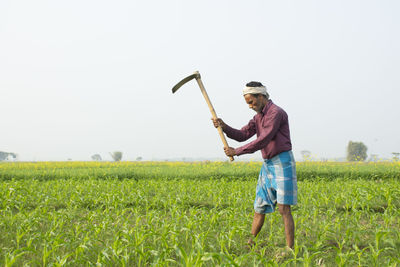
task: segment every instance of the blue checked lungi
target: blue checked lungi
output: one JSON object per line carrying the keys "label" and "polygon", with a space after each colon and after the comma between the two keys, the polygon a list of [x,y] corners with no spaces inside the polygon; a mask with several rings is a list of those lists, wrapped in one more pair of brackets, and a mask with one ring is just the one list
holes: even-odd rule
{"label": "blue checked lungi", "polygon": [[277,203],[288,205],[293,205],[297,204],[297,179],[295,162],[292,151],[287,151],[279,154],[270,159],[265,160],[260,171],[259,177],[256,190],[256,197],[254,203],[255,212],[263,214],[274,212]]}

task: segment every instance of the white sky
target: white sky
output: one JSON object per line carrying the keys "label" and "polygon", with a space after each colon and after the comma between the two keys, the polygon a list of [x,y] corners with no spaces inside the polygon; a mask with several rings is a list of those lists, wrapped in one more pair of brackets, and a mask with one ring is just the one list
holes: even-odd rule
{"label": "white sky", "polygon": [[[272,100],[289,114],[293,151],[299,160],[301,150],[310,150],[314,156],[326,158],[344,157],[347,144],[350,140],[364,142],[368,147],[368,153],[390,158],[392,152],[400,152],[399,100],[400,96],[400,34],[400,2],[376,0],[296,1],[210,1],[177,1],[54,1],[10,1],[0,1],[0,151],[17,152],[21,160],[90,160],[91,155],[98,153],[105,159],[111,159],[107,152],[123,151],[125,160],[133,160],[140,155],[144,160],[188,157],[223,158],[222,143],[210,120],[211,115],[195,80],[188,83],[173,95],[170,89],[181,79],[197,70],[201,73],[203,82],[218,115],[233,127],[241,128],[254,116],[254,112],[248,109],[241,94],[243,86],[252,79],[267,84]],[[261,152],[242,158],[261,159]],[[229,140],[230,146],[237,147],[239,143]]]}

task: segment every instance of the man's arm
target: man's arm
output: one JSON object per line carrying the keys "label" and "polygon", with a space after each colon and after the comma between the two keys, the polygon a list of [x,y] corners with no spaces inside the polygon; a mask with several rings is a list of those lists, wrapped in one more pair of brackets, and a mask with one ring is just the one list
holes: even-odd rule
{"label": "man's arm", "polygon": [[224,123],[222,119],[218,118],[216,119],[212,119],[213,122],[215,127],[221,126],[221,127],[228,137],[235,140],[239,142],[246,141],[256,133],[255,124],[255,123],[254,119],[250,120],[249,123],[240,130],[231,127],[225,123]]}
{"label": "man's arm", "polygon": [[277,110],[263,118],[262,127],[260,130],[260,134],[257,139],[245,145],[235,149],[235,155],[249,154],[257,151],[267,146],[270,141],[274,138],[281,124],[284,114]]}

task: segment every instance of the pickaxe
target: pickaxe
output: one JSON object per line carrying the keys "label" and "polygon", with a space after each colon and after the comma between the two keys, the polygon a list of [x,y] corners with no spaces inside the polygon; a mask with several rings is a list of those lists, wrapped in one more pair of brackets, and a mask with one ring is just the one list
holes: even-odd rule
{"label": "pickaxe", "polygon": [[[172,93],[174,93],[183,85],[189,81],[193,79],[197,79],[196,80],[205,99],[207,103],[213,118],[217,120],[217,116],[206,91],[202,82],[200,74],[197,70],[195,73],[185,78],[175,85],[172,90]],[[221,126],[218,126],[217,129],[219,133],[221,139],[224,145],[224,147],[229,147],[222,129]],[[229,157],[231,162],[235,159],[233,157]]]}

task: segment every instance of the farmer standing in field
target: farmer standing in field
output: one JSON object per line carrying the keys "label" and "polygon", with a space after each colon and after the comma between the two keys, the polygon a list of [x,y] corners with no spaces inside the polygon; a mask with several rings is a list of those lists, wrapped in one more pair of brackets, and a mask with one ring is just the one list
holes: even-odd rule
{"label": "farmer standing in field", "polygon": [[[270,99],[265,86],[258,82],[251,82],[246,85],[243,91],[244,98],[249,107],[257,113],[249,122],[249,123],[239,130],[235,129],[224,123],[222,119],[212,119],[215,127],[221,126],[226,135],[230,138],[240,142],[247,140],[256,134],[257,138],[243,146],[236,148],[228,147],[224,149],[227,156],[237,156],[252,153],[261,150],[264,161],[259,175],[254,204],[254,208],[255,212],[251,232],[252,236],[256,237],[264,224],[265,214],[274,212],[276,205],[278,205],[278,209],[283,218],[287,248],[294,248],[294,223],[291,211],[291,205],[297,204],[297,183],[295,161],[291,150],[292,148],[287,114],[283,109],[273,103]],[[254,246],[254,242],[251,237],[248,242],[249,246]]]}

